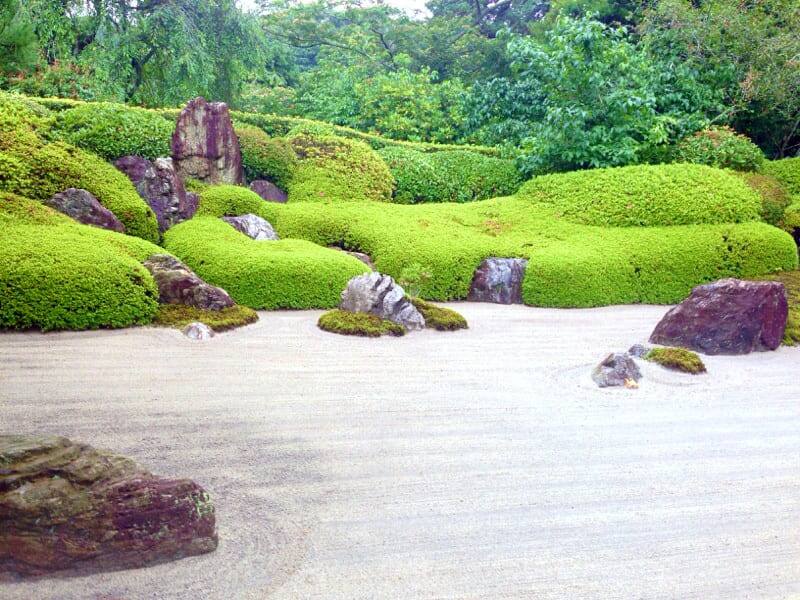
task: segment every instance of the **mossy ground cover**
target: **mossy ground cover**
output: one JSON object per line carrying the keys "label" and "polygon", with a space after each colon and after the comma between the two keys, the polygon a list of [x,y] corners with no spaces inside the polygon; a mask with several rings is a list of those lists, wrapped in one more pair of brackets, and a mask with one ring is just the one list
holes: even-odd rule
{"label": "mossy ground cover", "polygon": [[238,305],[218,310],[206,310],[191,306],[167,304],[159,306],[152,323],[156,326],[181,329],[190,323],[197,322],[203,323],[216,332],[221,332],[244,326],[258,321],[258,315],[254,310],[244,306]]}
{"label": "mossy ground cover", "polygon": [[695,352],[682,348],[654,348],[645,356],[645,360],[656,363],[666,368],[673,370],[695,375],[706,372],[706,367],[700,358]]}
{"label": "mossy ground cover", "polygon": [[426,327],[441,331],[453,331],[468,328],[468,324],[465,318],[456,311],[427,302],[419,298],[414,297],[410,299],[412,303],[422,315],[425,321]]}
{"label": "mossy ground cover", "polygon": [[317,326],[322,330],[343,335],[349,335],[365,337],[379,337],[384,335],[399,336],[405,335],[406,329],[400,325],[367,313],[359,312],[352,312],[335,309],[320,316]]}

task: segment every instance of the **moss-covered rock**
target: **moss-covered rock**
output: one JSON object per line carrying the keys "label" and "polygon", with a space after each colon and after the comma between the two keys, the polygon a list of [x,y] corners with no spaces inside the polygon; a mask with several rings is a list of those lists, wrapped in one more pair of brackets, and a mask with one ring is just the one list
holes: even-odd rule
{"label": "moss-covered rock", "polygon": [[258,314],[253,310],[245,306],[238,305],[218,310],[207,310],[179,304],[164,304],[159,307],[152,324],[157,326],[181,329],[193,322],[203,323],[216,332],[221,332],[254,323],[258,320]]}
{"label": "moss-covered rock", "polygon": [[468,323],[464,317],[454,310],[434,305],[419,298],[411,298],[411,302],[423,316],[427,328],[431,328],[440,331],[453,331],[468,328]]}
{"label": "moss-covered rock", "polygon": [[682,348],[671,348],[655,348],[649,351],[645,358],[645,360],[659,364],[669,369],[691,374],[698,374],[706,372],[706,367],[700,358],[695,352]]}
{"label": "moss-covered rock", "polygon": [[402,326],[391,321],[382,319],[369,313],[344,311],[344,310],[335,309],[320,316],[317,324],[320,329],[333,333],[366,337],[379,337],[383,335],[402,336],[407,332]]}

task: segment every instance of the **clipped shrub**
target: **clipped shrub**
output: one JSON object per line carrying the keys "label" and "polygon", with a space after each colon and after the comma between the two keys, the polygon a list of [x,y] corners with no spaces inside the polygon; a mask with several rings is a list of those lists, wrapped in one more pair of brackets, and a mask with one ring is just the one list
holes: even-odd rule
{"label": "clipped shrub", "polygon": [[446,174],[435,169],[431,160],[431,155],[416,151],[398,147],[388,147],[377,151],[388,167],[396,182],[393,197],[394,202],[404,204],[412,204],[426,202],[449,201],[453,194],[453,188],[447,180]]}
{"label": "clipped shrub", "polygon": [[700,358],[695,352],[682,348],[655,348],[649,351],[645,357],[645,360],[656,363],[666,368],[673,370],[691,374],[698,374],[706,372],[706,367]]}
{"label": "clipped shrub", "polygon": [[600,226],[629,227],[747,222],[760,219],[761,201],[760,196],[740,178],[729,172],[701,165],[670,164],[666,165],[646,165],[578,171],[536,177],[522,186],[520,195],[538,204],[550,207],[554,216],[575,223]]}
{"label": "clipped shrub", "polygon": [[191,306],[176,304],[164,304],[159,307],[152,324],[157,326],[181,329],[192,322],[202,322],[216,332],[221,332],[254,323],[258,320],[258,314],[253,310],[245,306],[236,305],[218,310],[206,310]]}
{"label": "clipped shrub", "polygon": [[760,214],[763,221],[778,227],[784,227],[784,212],[791,202],[791,197],[778,179],[773,176],[761,173],[749,172],[743,172],[739,174],[747,184],[761,196],[761,207]]}
{"label": "clipped shrub", "polygon": [[391,172],[378,154],[367,145],[362,142],[331,136],[313,136],[303,134],[288,138],[300,161],[288,189],[289,202],[312,201],[390,201],[394,182]]}
{"label": "clipped shrub", "polygon": [[260,129],[250,126],[236,126],[236,133],[239,139],[242,156],[242,160],[247,180],[266,179],[285,190],[290,184],[292,175],[297,164],[297,159],[291,146],[285,138],[271,138]]}
{"label": "clipped shrub", "polygon": [[489,157],[463,150],[437,152],[430,154],[431,165],[449,184],[448,202],[469,202],[514,194],[522,183],[522,177],[511,160]]}
{"label": "clipped shrub", "polygon": [[425,321],[426,327],[441,331],[451,331],[469,328],[466,319],[456,311],[435,305],[416,297],[409,298],[412,303],[422,315]]}
{"label": "clipped shrub", "polygon": [[53,330],[58,329],[93,329],[103,327],[122,327],[149,323],[155,315],[158,305],[158,290],[149,272],[142,266],[141,261],[163,250],[144,240],[81,224],[35,201],[8,194],[0,194],[0,293],[0,328]]}
{"label": "clipped shrub", "polygon": [[66,110],[58,114],[51,133],[55,138],[99,155],[110,161],[128,155],[142,156],[151,160],[156,158],[170,155],[170,140],[175,124],[152,111],[120,104],[106,103],[87,103]]}
{"label": "clipped shrub", "polygon": [[360,312],[352,312],[335,309],[320,316],[317,324],[320,329],[333,333],[366,337],[379,337],[383,335],[404,336],[407,330],[402,326],[391,321],[382,319],[372,314]]}
{"label": "clipped shrub", "polygon": [[250,213],[258,215],[268,220],[270,213],[268,203],[250,189],[240,186],[222,184],[224,185],[203,186],[199,193],[200,199],[196,213],[199,216],[212,216],[216,217],[229,216],[237,216]]}
{"label": "clipped shrub", "polygon": [[304,240],[256,241],[244,236],[217,217],[196,216],[190,220],[179,224],[165,232],[164,245],[168,250],[183,261],[203,279],[226,290],[237,303],[257,309],[296,308],[330,308],[338,304],[341,291],[352,277],[368,271],[364,264],[344,253],[321,247]]}
{"label": "clipped shrub", "polygon": [[763,172],[774,177],[782,184],[784,188],[790,195],[800,197],[800,157],[790,158],[765,162]]}
{"label": "clipped shrub", "polygon": [[674,153],[675,162],[700,164],[720,168],[727,168],[739,171],[759,171],[765,160],[762,150],[746,136],[737,133],[728,126],[713,127],[697,132],[678,143]]}

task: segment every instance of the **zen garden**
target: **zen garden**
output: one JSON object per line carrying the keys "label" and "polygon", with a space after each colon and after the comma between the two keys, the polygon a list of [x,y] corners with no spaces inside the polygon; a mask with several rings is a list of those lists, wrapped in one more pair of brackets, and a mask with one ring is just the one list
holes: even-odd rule
{"label": "zen garden", "polygon": [[74,600],[315,598],[414,599],[703,599],[800,597],[800,106],[800,2],[789,0],[0,0],[0,598]]}

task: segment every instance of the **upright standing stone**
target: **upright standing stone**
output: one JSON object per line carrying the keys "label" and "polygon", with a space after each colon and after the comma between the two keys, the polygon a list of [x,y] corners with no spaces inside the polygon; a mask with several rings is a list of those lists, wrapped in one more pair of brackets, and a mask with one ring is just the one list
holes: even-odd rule
{"label": "upright standing stone", "polygon": [[404,290],[390,276],[381,274],[377,272],[373,272],[354,277],[349,281],[346,288],[341,295],[340,309],[352,312],[363,312],[372,314],[380,318],[394,322],[410,330],[420,330],[425,328],[425,321],[422,315],[407,297]]}
{"label": "upright standing stone", "polygon": [[171,151],[177,172],[183,178],[194,178],[206,183],[243,184],[244,179],[239,141],[234,131],[227,105],[221,102],[209,103],[201,96],[190,101],[180,114],[171,141]]}

